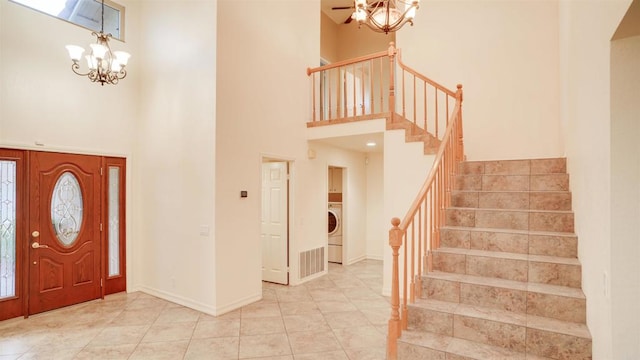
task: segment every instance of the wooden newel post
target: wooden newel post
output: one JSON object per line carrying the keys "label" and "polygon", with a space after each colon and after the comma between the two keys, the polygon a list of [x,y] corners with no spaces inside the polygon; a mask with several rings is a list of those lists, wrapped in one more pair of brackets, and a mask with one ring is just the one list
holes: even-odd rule
{"label": "wooden newel post", "polygon": [[394,77],[395,71],[395,56],[397,51],[395,47],[395,43],[391,41],[388,50],[388,54],[390,67],[389,76],[390,81],[389,86],[389,113],[390,111],[392,122],[395,118],[395,81]]}
{"label": "wooden newel post", "polygon": [[391,221],[393,227],[389,230],[389,244],[392,249],[392,277],[391,300],[391,316],[388,323],[388,329],[387,360],[397,360],[397,340],[401,334],[401,324],[399,310],[400,305],[399,292],[399,264],[398,259],[399,253],[399,249],[402,244],[402,230],[397,226],[401,223],[399,218],[393,218]]}

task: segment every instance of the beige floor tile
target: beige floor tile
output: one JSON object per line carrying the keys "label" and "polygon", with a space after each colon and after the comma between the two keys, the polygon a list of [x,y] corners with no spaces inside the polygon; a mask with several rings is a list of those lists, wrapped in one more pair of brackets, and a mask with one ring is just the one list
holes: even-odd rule
{"label": "beige floor tile", "polygon": [[240,332],[240,320],[217,320],[204,321],[202,320],[197,323],[193,335],[193,339],[213,338],[222,337],[238,337]]}
{"label": "beige floor tile", "polygon": [[280,308],[282,315],[294,315],[308,313],[315,313],[319,311],[317,305],[314,301],[302,301],[300,302],[294,302],[280,303]]}
{"label": "beige floor tile", "polygon": [[196,322],[191,323],[160,324],[151,326],[140,342],[143,343],[163,342],[170,341],[189,340],[191,337],[195,328]]}
{"label": "beige floor tile", "polygon": [[221,338],[199,339],[192,340],[189,345],[184,360],[217,360],[238,359],[239,343],[239,337],[223,337]]}
{"label": "beige floor tile", "polygon": [[153,308],[149,309],[138,309],[126,310],[120,313],[111,323],[111,325],[125,326],[138,325],[149,325],[155,322],[162,310],[161,308]]}
{"label": "beige floor tile", "polygon": [[[295,354],[295,360],[349,360],[349,359],[343,350],[339,350],[337,351],[324,352],[305,354]],[[383,359],[382,357],[378,359]]]}
{"label": "beige floor tile", "polygon": [[109,345],[132,344],[138,344],[142,338],[150,327],[149,325],[141,325],[139,326],[120,326],[108,327],[102,330],[89,344],[91,346]]}
{"label": "beige floor tile", "polygon": [[344,349],[371,348],[378,347],[386,342],[386,337],[378,332],[374,326],[366,326],[364,327],[353,327],[334,330],[336,337]]}
{"label": "beige floor tile", "polygon": [[334,334],[331,330],[323,331],[317,331],[306,331],[289,333],[288,335],[292,350],[294,355],[341,350],[341,346],[337,341]]}
{"label": "beige floor tile", "polygon": [[284,333],[285,329],[282,317],[278,316],[276,317],[250,318],[242,319],[240,329],[240,336],[249,335],[274,334],[280,333]]}
{"label": "beige floor tile", "polygon": [[15,355],[0,355],[0,360],[17,360],[23,354],[17,354]]}
{"label": "beige floor tile", "polygon": [[54,348],[46,349],[32,350],[20,357],[20,359],[31,360],[65,360],[72,359],[83,349],[78,347],[69,347],[67,348]]}
{"label": "beige floor tile", "polygon": [[269,356],[279,356],[291,354],[291,348],[286,334],[273,334],[269,335],[240,336],[240,345],[239,358],[244,359]]}
{"label": "beige floor tile", "polygon": [[349,349],[345,350],[350,360],[378,360],[386,358],[386,347],[382,346],[377,347],[373,348]]}
{"label": "beige floor tile", "polygon": [[184,340],[182,341],[170,341],[151,343],[140,343],[130,357],[130,360],[168,360],[183,359],[190,341]]}
{"label": "beige floor tile", "polygon": [[157,324],[166,324],[180,322],[196,322],[198,319],[201,313],[195,310],[190,309],[185,307],[166,307],[159,315],[155,322]]}
{"label": "beige floor tile", "polygon": [[310,313],[308,314],[294,315],[284,316],[283,318],[286,329],[289,333],[298,331],[321,330],[328,330],[330,329],[321,313]]}
{"label": "beige floor tile", "polygon": [[333,329],[339,329],[348,327],[352,327],[365,326],[370,325],[369,321],[365,315],[361,311],[357,311],[338,312],[328,313],[324,315],[325,320],[329,326]]}
{"label": "beige floor tile", "polygon": [[[263,300],[220,316],[209,315],[139,292],[110,295],[106,298],[32,316],[28,319],[16,319],[0,322],[0,360],[32,359],[228,359],[292,360],[335,359],[383,359],[388,316],[390,307],[388,298],[382,297],[382,261],[362,261],[349,267],[330,263],[328,275],[299,286],[285,286],[263,282]],[[348,331],[347,325],[355,330]]]}
{"label": "beige floor tile", "polygon": [[338,312],[351,311],[357,310],[356,306],[350,302],[338,301],[317,301],[318,307],[322,313]]}
{"label": "beige floor tile", "polygon": [[242,308],[241,318],[251,318],[264,317],[281,316],[279,305],[276,303],[272,303],[259,302],[252,304],[248,305]]}
{"label": "beige floor tile", "polygon": [[104,345],[96,346],[90,345],[82,349],[74,358],[74,360],[93,360],[97,359],[112,360],[127,360],[137,347],[137,341],[136,343],[124,344]]}

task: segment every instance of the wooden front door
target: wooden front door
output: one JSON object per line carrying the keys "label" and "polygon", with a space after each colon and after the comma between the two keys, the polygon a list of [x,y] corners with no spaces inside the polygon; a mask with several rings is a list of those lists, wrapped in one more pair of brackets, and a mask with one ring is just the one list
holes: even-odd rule
{"label": "wooden front door", "polygon": [[28,226],[29,246],[29,315],[98,298],[101,296],[101,238],[100,233],[101,203],[101,158],[92,156],[42,152],[31,152],[29,166],[29,222]]}

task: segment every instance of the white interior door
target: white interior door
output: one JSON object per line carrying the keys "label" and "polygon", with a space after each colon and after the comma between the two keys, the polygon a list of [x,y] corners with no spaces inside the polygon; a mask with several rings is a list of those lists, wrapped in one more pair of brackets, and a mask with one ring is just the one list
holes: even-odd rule
{"label": "white interior door", "polygon": [[262,213],[261,220],[262,258],[262,280],[283,284],[288,284],[288,227],[287,162],[267,162],[262,164]]}

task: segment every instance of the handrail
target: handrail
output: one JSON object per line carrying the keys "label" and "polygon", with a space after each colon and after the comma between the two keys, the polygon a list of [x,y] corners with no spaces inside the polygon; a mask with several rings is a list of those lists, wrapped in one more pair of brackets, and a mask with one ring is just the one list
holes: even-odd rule
{"label": "handrail", "polygon": [[438,139],[442,138],[441,130],[447,127],[451,109],[450,105],[455,99],[456,93],[423,75],[403,62],[401,56],[401,51],[391,42],[387,50],[374,53],[313,68],[306,68],[311,84],[311,116],[308,126],[345,122],[387,117],[393,122],[401,122],[410,121],[413,125],[408,134],[424,140],[429,139],[429,135]]}
{"label": "handrail", "polygon": [[[426,269],[432,270],[432,250],[439,248],[440,228],[445,221],[444,211],[451,202],[450,197],[458,162],[464,159],[462,119],[462,106],[463,96],[462,85],[457,85],[457,91],[453,91],[430,79],[404,64],[401,59],[401,53],[392,42],[387,50],[306,70],[311,79],[312,107],[311,121],[330,123],[373,118],[377,116],[388,117],[391,122],[411,121],[410,135],[420,138],[434,137],[441,141],[431,171],[403,220],[393,217],[389,237],[389,243],[392,249],[391,316],[388,323],[389,328],[386,359],[393,360],[397,359],[397,340],[407,325],[407,304],[420,296],[422,285],[421,277]],[[403,245],[403,275],[400,283],[399,250]],[[446,130],[441,137],[438,129],[442,125]],[[400,293],[401,289],[403,303],[400,309]],[[455,101],[452,110],[449,105],[451,100]]]}
{"label": "handrail", "polygon": [[[440,237],[440,228],[445,222],[445,208],[451,204],[451,192],[457,169],[457,164],[464,159],[464,153],[462,133],[462,102],[463,96],[462,85],[457,85],[457,90],[454,94],[456,101],[454,108],[448,119],[448,124],[431,170],[417,196],[402,221],[396,217],[391,220],[392,226],[389,232],[389,243],[392,249],[392,278],[391,301],[391,315],[388,326],[387,360],[397,360],[397,340],[407,327],[408,303],[413,303],[416,297],[420,297],[422,286],[422,276],[426,269],[432,270],[432,251],[439,247]],[[403,246],[403,276],[400,282],[399,249]],[[402,289],[402,308],[400,302],[400,293]]]}
{"label": "handrail", "polygon": [[389,55],[388,51],[382,51],[362,56],[341,61],[329,64],[314,68],[307,68],[307,75],[311,75],[313,73],[332,69],[361,62],[365,61],[379,58],[384,57]]}

